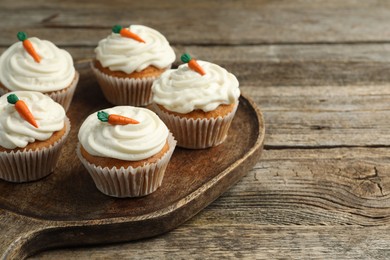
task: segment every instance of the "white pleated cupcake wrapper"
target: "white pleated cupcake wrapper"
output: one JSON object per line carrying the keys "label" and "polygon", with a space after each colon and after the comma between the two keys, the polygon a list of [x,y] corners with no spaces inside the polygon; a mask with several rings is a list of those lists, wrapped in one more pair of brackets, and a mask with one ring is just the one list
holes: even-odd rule
{"label": "white pleated cupcake wrapper", "polygon": [[112,168],[97,166],[88,162],[81,154],[80,149],[80,142],[78,145],[77,150],[77,154],[83,164],[93,179],[97,188],[103,193],[110,196],[122,198],[129,197],[139,197],[147,195],[155,191],[159,187],[161,186],[165,171],[176,145],[176,141],[171,133],[168,135],[168,141],[169,149],[157,162],[135,168],[131,167],[126,168],[122,167],[118,169],[116,167]]}
{"label": "white pleated cupcake wrapper", "polygon": [[[45,93],[46,94],[55,101],[63,106],[66,112],[69,109],[77,84],[79,80],[79,74],[76,70],[75,75],[75,76],[73,80],[70,85],[66,88],[61,90]],[[11,91],[0,88],[0,96],[1,96]]]}
{"label": "white pleated cupcake wrapper", "polygon": [[79,74],[76,70],[75,75],[75,77],[71,83],[70,86],[62,90],[55,91],[48,94],[52,99],[63,106],[66,112],[69,109],[71,102],[73,98],[76,87],[79,80]]}
{"label": "white pleated cupcake wrapper", "polygon": [[66,127],[65,134],[56,142],[49,147],[36,150],[28,150],[5,152],[0,152],[0,178],[10,182],[18,182],[18,183],[38,180],[50,174],[56,166],[60,153],[69,133],[71,127],[69,119],[67,117],[65,121]]}
{"label": "white pleated cupcake wrapper", "polygon": [[115,105],[146,106],[152,102],[152,93],[151,88],[154,81],[157,77],[137,78],[119,78],[108,75],[101,72],[91,63],[91,67],[96,77],[100,87],[104,95],[109,102]]}
{"label": "white pleated cupcake wrapper", "polygon": [[170,114],[162,110],[155,104],[154,104],[153,108],[172,133],[177,141],[177,145],[180,147],[192,149],[202,149],[219,145],[224,142],[238,106],[238,101],[236,105],[230,113],[223,117],[207,119],[199,119],[185,118]]}

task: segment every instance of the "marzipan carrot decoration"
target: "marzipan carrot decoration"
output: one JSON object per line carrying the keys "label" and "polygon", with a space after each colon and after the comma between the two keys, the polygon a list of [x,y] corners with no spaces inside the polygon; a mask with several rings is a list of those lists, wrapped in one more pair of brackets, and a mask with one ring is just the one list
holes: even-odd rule
{"label": "marzipan carrot decoration", "polygon": [[112,30],[114,33],[118,33],[123,37],[131,38],[135,40],[140,42],[145,43],[145,42],[141,37],[136,34],[125,28],[121,28],[123,27],[119,25],[114,25],[116,26],[113,26]]}
{"label": "marzipan carrot decoration", "polygon": [[98,119],[103,122],[108,122],[109,124],[116,125],[138,124],[140,123],[136,120],[123,116],[115,114],[108,114],[108,113],[103,111],[99,111],[97,114]]}
{"label": "marzipan carrot decoration", "polygon": [[19,99],[15,94],[11,94],[7,96],[7,100],[10,104],[14,104],[15,106],[16,111],[18,112],[20,116],[36,128],[38,128],[38,126],[34,117],[28,107],[24,101]]}
{"label": "marzipan carrot decoration", "polygon": [[182,62],[187,63],[190,68],[195,71],[202,75],[202,76],[206,74],[202,67],[201,67],[195,59],[191,58],[192,57],[188,54],[186,53],[181,56],[181,58]]}
{"label": "marzipan carrot decoration", "polygon": [[35,62],[40,63],[41,58],[34,48],[30,40],[28,40],[27,35],[25,32],[18,32],[17,34],[17,38],[21,41],[22,41],[24,49],[32,56],[35,61]]}

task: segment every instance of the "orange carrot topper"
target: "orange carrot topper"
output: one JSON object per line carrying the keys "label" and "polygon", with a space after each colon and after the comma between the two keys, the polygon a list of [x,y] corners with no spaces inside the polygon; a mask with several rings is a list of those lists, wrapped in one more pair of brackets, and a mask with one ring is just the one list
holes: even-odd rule
{"label": "orange carrot topper", "polygon": [[114,25],[116,26],[113,26],[112,30],[114,33],[118,33],[123,37],[125,37],[133,39],[140,42],[145,43],[145,42],[141,37],[136,34],[125,28],[121,28],[123,27],[119,25]]}
{"label": "orange carrot topper", "polygon": [[99,111],[97,114],[98,119],[103,122],[107,122],[112,125],[121,125],[134,124],[138,124],[140,123],[136,120],[123,116],[115,114],[108,114],[108,113],[103,111]]}
{"label": "orange carrot topper", "polygon": [[206,74],[202,67],[201,67],[195,59],[191,58],[192,57],[188,54],[186,53],[181,56],[181,58],[182,62],[187,63],[188,63],[189,68],[190,68],[195,71],[202,75],[202,76]]}
{"label": "orange carrot topper", "polygon": [[18,32],[17,34],[17,38],[21,41],[22,41],[24,49],[32,56],[35,61],[35,62],[40,63],[41,58],[34,48],[30,40],[28,40],[27,35],[26,33],[22,32]]}
{"label": "orange carrot topper", "polygon": [[15,94],[11,94],[7,96],[7,100],[10,104],[14,104],[16,110],[22,118],[28,122],[36,128],[38,128],[38,126],[34,117],[28,107],[24,101],[19,99]]}

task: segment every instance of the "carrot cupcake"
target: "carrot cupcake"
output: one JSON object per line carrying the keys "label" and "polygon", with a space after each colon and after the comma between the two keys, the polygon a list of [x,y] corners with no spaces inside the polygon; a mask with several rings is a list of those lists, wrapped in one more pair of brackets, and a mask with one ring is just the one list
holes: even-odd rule
{"label": "carrot cupcake", "polygon": [[20,41],[13,44],[0,56],[0,96],[11,91],[37,91],[48,95],[55,101],[59,103],[67,110],[71,102],[79,77],[78,73],[73,66],[73,61],[71,55],[66,51],[55,46],[52,42],[45,40],[41,40],[34,37],[28,38],[24,32],[20,32],[16,35]]}
{"label": "carrot cupcake", "polygon": [[55,167],[62,147],[70,130],[70,123],[65,114],[64,108],[59,104],[55,102],[48,96],[38,92],[28,91],[18,91],[14,92],[10,92],[0,97],[0,178],[12,182],[25,182],[37,180],[44,177],[52,172]]}
{"label": "carrot cupcake", "polygon": [[173,50],[164,36],[154,29],[140,25],[132,25],[128,28],[123,28],[118,25],[113,27],[112,32],[108,37],[100,41],[95,51],[96,55],[96,59],[92,62],[92,68],[97,78],[99,84],[107,100],[112,104],[119,105],[145,106],[151,103],[151,86],[154,80],[162,74],[166,70],[170,68],[176,57]]}
{"label": "carrot cupcake", "polygon": [[176,142],[165,125],[154,112],[144,108],[139,108],[128,106],[117,106],[91,114],[83,123],[78,134],[79,142],[77,153],[81,161],[86,168],[93,179],[98,189],[104,194],[115,197],[136,197],[148,195],[153,192],[161,185],[165,170],[175,147]]}
{"label": "carrot cupcake", "polygon": [[152,86],[154,106],[157,113],[165,123],[173,134],[180,147],[196,149],[200,149],[215,146],[221,144],[225,139],[232,120],[238,106],[238,99],[240,95],[239,83],[235,76],[216,64],[204,61],[197,61],[191,58],[189,54],[184,54],[181,58],[186,64],[181,65],[176,69],[166,71]]}

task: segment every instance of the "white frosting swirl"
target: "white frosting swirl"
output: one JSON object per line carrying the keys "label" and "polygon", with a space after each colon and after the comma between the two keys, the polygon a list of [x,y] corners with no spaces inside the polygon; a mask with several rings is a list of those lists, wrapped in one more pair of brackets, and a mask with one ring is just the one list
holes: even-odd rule
{"label": "white frosting swirl", "polygon": [[129,161],[139,161],[150,157],[160,152],[166,143],[169,131],[165,124],[159,118],[155,113],[147,109],[128,106],[118,106],[102,110],[110,114],[116,114],[132,118],[140,122],[139,124],[117,125],[112,125],[106,122],[101,122],[97,117],[97,112],[93,113],[85,120],[80,128],[78,136],[80,143],[89,154],[96,156],[112,158]]}
{"label": "white frosting swirl", "polygon": [[52,42],[32,37],[33,38],[28,38],[34,48],[41,58],[40,63],[35,62],[31,55],[24,49],[22,42],[16,42],[3,53],[0,58],[0,80],[3,85],[11,91],[26,90],[37,91],[45,93],[64,89],[70,85],[75,76],[75,69],[73,65],[73,61],[71,55],[66,51],[57,47]]}
{"label": "white frosting swirl", "polygon": [[139,72],[152,65],[160,69],[168,68],[175,60],[176,56],[165,37],[157,31],[148,27],[140,25],[131,25],[128,29],[142,38],[146,43],[142,43],[130,38],[124,37],[117,33],[112,33],[106,38],[100,41],[95,51],[97,60],[101,63],[103,67],[107,67],[112,71],[122,71],[129,74],[135,71]]}
{"label": "white frosting swirl", "polygon": [[240,95],[239,83],[236,77],[225,69],[215,64],[198,60],[199,65],[205,70],[206,74],[203,76],[188,67],[188,64],[182,64],[175,70],[169,70],[163,73],[153,84],[152,89],[154,102],[163,106],[170,111],[185,114],[197,109],[207,112],[215,109],[222,104],[231,104],[237,102]]}
{"label": "white frosting swirl", "polygon": [[[33,142],[36,140],[43,141],[49,139],[55,131],[59,131],[64,127],[65,113],[64,108],[59,104],[55,102],[49,97],[39,92],[27,91],[17,91],[8,93],[0,97],[0,146],[9,149],[22,148]],[[20,100],[24,101],[33,115],[37,123],[38,127],[37,129],[21,117],[13,105],[8,103],[7,98],[8,94],[16,94]]]}

